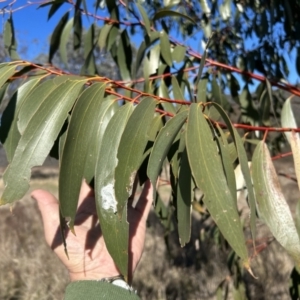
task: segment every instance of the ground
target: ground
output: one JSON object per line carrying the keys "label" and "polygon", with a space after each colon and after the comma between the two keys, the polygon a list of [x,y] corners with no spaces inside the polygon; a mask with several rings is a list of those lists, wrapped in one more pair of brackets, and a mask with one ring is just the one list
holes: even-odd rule
{"label": "ground", "polygon": [[[200,238],[205,224],[195,214],[193,220],[192,240],[184,249],[179,246],[178,238],[175,233],[165,236],[165,232],[154,212],[151,212],[148,223],[145,251],[135,276],[133,285],[137,290],[142,299],[153,299],[157,300],[172,299],[177,300],[216,299],[215,293],[219,284],[225,280],[232,286],[232,280],[226,266],[226,262],[228,251],[224,249],[219,250],[214,243],[202,243]],[[44,241],[41,218],[35,202],[27,193],[23,200],[16,202],[11,212],[8,206],[0,207],[0,300],[25,300],[62,299],[65,287],[68,283],[68,276],[66,271]],[[246,288],[249,299],[289,299],[288,288],[289,274],[293,265],[286,253],[276,241],[272,241],[266,249],[259,254],[252,262],[252,270],[259,279],[255,279],[245,271],[243,275],[246,282]],[[53,159],[49,159],[44,167],[34,169],[31,190],[37,188],[44,188],[57,195],[57,185],[58,173],[57,162]],[[299,197],[299,193],[296,182],[281,175],[280,180],[293,213]],[[279,174],[288,174],[295,178],[292,158],[288,157],[275,162]],[[270,240],[271,234],[262,223],[257,223],[258,239],[263,242]],[[3,172],[6,162],[1,149],[0,157],[1,173]],[[0,192],[4,189],[1,181]],[[228,299],[232,299],[231,293]]]}

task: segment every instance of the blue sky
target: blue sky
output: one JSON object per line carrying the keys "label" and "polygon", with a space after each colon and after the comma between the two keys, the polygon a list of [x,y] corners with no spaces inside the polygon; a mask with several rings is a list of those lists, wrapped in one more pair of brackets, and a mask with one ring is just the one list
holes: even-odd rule
{"label": "blue sky", "polygon": [[[22,58],[31,60],[32,59],[42,52],[48,53],[49,41],[52,32],[55,27],[59,21],[61,17],[67,10],[69,5],[63,5],[51,19],[47,22],[49,7],[44,7],[37,9],[39,5],[38,4],[28,5],[28,1],[24,0],[17,0],[13,6],[13,10],[18,9],[13,13],[13,17],[17,39],[19,47],[23,44],[23,45],[28,47],[28,52]],[[1,31],[3,31],[4,23],[2,17],[1,27]],[[3,17],[6,19],[9,16],[7,15]],[[39,3],[36,1],[32,1],[32,3]],[[0,7],[4,7],[1,4]]]}
{"label": "blue sky", "polygon": [[[47,21],[50,6],[38,8],[41,3],[46,1],[39,1],[17,0],[11,8],[14,10],[13,15],[15,30],[19,48],[23,45],[28,47],[28,52],[21,56],[22,58],[30,60],[34,59],[40,52],[48,53],[49,49],[49,42],[51,34],[61,18],[69,9],[72,17],[74,11],[72,6],[69,4],[63,4],[57,12],[53,15],[51,19]],[[88,28],[95,20],[91,17],[83,16],[82,20],[84,28]],[[5,21],[9,16],[8,12],[0,17],[1,19],[1,32],[3,32]],[[87,0],[88,11],[93,12],[95,9],[93,5],[94,1]],[[97,15],[107,17],[105,10],[97,9]],[[9,3],[10,1],[6,0],[3,4],[0,0],[0,9],[4,7],[4,3]],[[135,44],[139,44],[138,38],[134,37]],[[98,21],[98,25],[100,25],[102,21]],[[27,5],[30,1],[31,5]]]}

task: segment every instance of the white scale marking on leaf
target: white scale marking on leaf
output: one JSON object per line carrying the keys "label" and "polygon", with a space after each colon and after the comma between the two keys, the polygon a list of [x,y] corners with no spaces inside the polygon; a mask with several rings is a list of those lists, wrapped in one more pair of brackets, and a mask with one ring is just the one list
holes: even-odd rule
{"label": "white scale marking on leaf", "polygon": [[115,196],[114,185],[111,183],[107,184],[109,185],[104,186],[101,190],[102,207],[105,211],[106,210],[112,209],[116,214],[117,210],[117,202]]}

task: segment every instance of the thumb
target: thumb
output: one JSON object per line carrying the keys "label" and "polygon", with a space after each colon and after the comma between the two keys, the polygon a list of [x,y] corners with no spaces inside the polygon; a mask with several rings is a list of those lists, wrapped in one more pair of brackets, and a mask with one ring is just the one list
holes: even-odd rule
{"label": "thumb", "polygon": [[32,192],[31,197],[37,201],[40,212],[41,212],[44,228],[45,237],[48,244],[51,245],[56,235],[58,227],[59,227],[59,207],[57,199],[50,193],[44,190],[36,190]]}

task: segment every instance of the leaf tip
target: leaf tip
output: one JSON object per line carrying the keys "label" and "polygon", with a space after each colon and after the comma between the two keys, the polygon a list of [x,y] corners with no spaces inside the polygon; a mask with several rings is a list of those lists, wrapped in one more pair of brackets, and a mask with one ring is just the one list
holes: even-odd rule
{"label": "leaf tip", "polygon": [[243,265],[249,273],[253,278],[258,279],[258,277],[254,275],[254,274],[251,268],[250,264],[250,260],[248,258],[247,260],[243,262]]}
{"label": "leaf tip", "polygon": [[68,253],[67,247],[65,245],[64,250],[66,257],[67,255],[68,260],[70,260]]}
{"label": "leaf tip", "polygon": [[72,234],[76,236],[75,230],[74,227],[74,220],[70,217],[65,217],[66,224],[68,228],[72,233]]}

